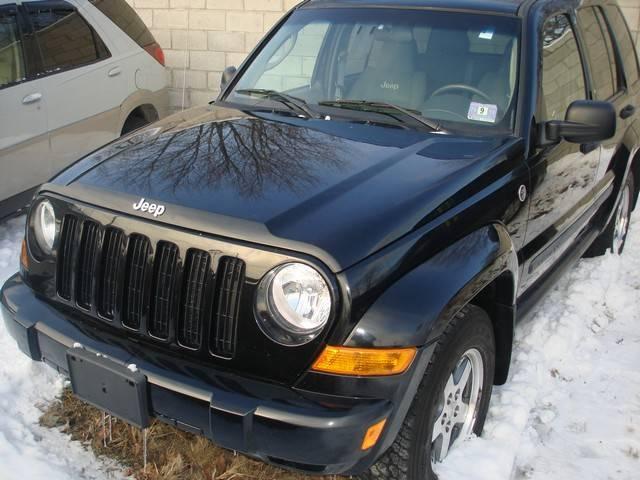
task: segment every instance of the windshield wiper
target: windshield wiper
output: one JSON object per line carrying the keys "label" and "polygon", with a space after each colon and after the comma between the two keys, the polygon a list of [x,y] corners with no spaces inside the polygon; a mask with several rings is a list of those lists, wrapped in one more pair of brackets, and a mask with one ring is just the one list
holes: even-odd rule
{"label": "windshield wiper", "polygon": [[[409,118],[433,131],[441,131],[441,125],[433,121],[428,119],[417,113],[394,104],[382,102],[361,100],[331,100],[319,102],[318,105],[325,106],[357,110],[389,115],[406,124],[397,114],[399,113]],[[392,114],[389,110],[396,112]]]}
{"label": "windshield wiper", "polygon": [[307,117],[316,119],[321,117],[317,113],[312,110],[307,104],[305,100],[278,91],[266,89],[242,89],[235,92],[239,94],[251,96],[259,96],[276,101],[286,106],[291,110],[299,113],[303,113]]}

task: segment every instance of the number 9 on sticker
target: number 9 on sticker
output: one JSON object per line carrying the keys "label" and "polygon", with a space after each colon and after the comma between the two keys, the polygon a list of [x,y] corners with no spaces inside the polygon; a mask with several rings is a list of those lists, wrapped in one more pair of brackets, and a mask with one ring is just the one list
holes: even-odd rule
{"label": "number 9 on sticker", "polygon": [[497,106],[493,104],[484,104],[476,102],[471,102],[470,105],[467,118],[470,120],[485,122],[490,123],[495,123],[497,116]]}

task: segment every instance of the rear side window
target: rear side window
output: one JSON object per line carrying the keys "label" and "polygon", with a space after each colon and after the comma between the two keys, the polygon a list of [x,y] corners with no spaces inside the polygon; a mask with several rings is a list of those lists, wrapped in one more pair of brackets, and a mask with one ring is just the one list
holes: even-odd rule
{"label": "rear side window", "polygon": [[125,0],[91,0],[91,3],[106,16],[142,48],[147,47],[155,43],[155,39],[143,22]]}
{"label": "rear side window", "polygon": [[576,39],[567,15],[559,15],[547,19],[543,27],[542,38],[543,47],[542,70],[542,90],[541,115],[546,120],[563,120],[569,106],[573,101],[586,98],[584,73]]}
{"label": "rear side window", "polygon": [[639,72],[638,61],[632,38],[627,26],[626,22],[619,8],[615,6],[607,6],[605,11],[617,42],[620,54],[621,55],[628,84],[630,85],[638,80]]}
{"label": "rear side window", "polygon": [[41,75],[61,70],[65,70],[88,64],[109,56],[108,50],[97,34],[81,16],[74,7],[66,2],[34,2],[25,4],[33,30],[34,40],[41,54],[42,62]]}
{"label": "rear side window", "polygon": [[0,7],[0,88],[19,82],[25,77],[25,71],[23,51],[18,29],[15,5],[6,7]]}
{"label": "rear side window", "polygon": [[595,98],[602,100],[610,98],[617,90],[617,78],[615,57],[611,41],[607,27],[604,20],[594,8],[589,7],[578,11],[578,18],[580,26],[584,36]]}

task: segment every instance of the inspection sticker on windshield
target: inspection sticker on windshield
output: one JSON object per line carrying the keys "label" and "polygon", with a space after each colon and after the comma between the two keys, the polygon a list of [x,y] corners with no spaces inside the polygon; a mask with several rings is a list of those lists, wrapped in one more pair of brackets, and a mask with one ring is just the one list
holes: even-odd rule
{"label": "inspection sticker on windshield", "polygon": [[482,31],[480,33],[478,37],[481,39],[488,40],[492,40],[495,30],[493,27],[489,27]]}
{"label": "inspection sticker on windshield", "polygon": [[486,122],[491,123],[495,123],[497,116],[497,105],[489,104],[484,104],[475,102],[471,102],[470,107],[468,113],[468,119],[470,120]]}

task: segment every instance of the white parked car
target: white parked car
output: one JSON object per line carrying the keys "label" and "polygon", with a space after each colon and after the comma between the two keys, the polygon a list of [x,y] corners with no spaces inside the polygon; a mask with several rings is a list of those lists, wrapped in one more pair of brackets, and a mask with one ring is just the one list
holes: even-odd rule
{"label": "white parked car", "polygon": [[168,108],[168,79],[162,50],[142,21],[125,0],[0,0],[0,219],[29,203],[35,188],[79,158],[122,135],[164,116]]}

